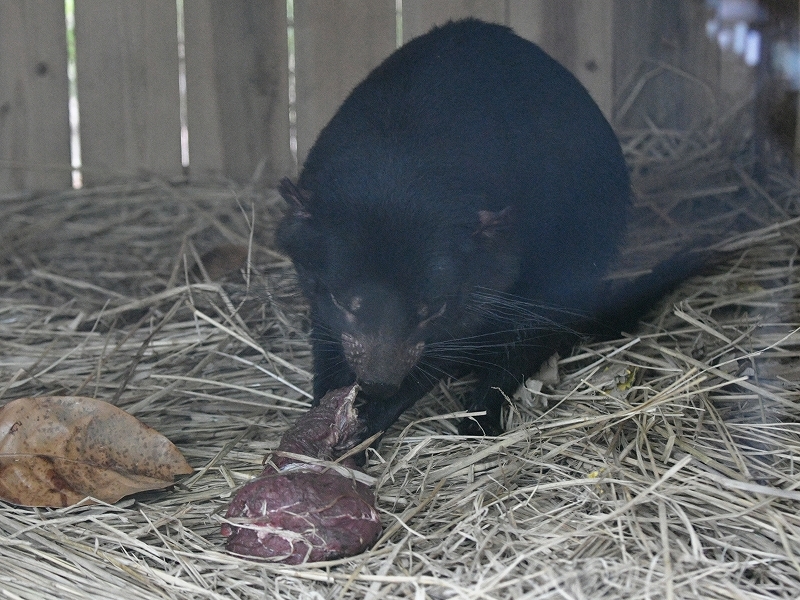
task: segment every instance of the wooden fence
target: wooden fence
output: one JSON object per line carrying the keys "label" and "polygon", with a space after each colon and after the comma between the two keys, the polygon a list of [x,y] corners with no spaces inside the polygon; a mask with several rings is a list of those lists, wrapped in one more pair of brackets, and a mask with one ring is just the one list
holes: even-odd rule
{"label": "wooden fence", "polygon": [[[260,181],[269,184],[297,169],[290,147],[289,31],[293,31],[297,158],[301,161],[321,128],[354,85],[397,46],[397,23],[401,23],[403,41],[427,31],[432,25],[468,15],[510,25],[523,36],[538,42],[579,77],[609,117],[615,118],[645,66],[669,63],[668,74],[682,70],[692,77],[650,78],[636,96],[648,104],[649,117],[656,123],[682,128],[720,108],[718,101],[709,102],[709,91],[731,104],[749,89],[748,75],[737,61],[726,56],[703,34],[707,8],[702,0],[403,0],[399,19],[396,0],[295,0],[288,16],[286,0],[184,0],[185,72],[190,181],[224,178],[248,182],[262,166]],[[75,35],[83,181],[87,186],[130,177],[156,176],[171,180],[188,176],[181,161],[181,137],[177,11],[175,0],[75,0]],[[0,5],[0,194],[23,190],[63,189],[71,185],[66,37],[63,0],[1,0]]]}

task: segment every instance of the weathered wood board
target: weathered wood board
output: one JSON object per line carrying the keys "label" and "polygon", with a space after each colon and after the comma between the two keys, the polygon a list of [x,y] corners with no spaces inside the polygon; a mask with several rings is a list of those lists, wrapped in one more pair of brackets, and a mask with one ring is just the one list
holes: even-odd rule
{"label": "weathered wood board", "polygon": [[4,0],[0,5],[0,194],[13,191],[63,189],[69,187],[71,180],[69,138],[67,57],[64,4],[47,0]]}
{"label": "weathered wood board", "polygon": [[[726,120],[755,94],[756,75],[737,58],[723,53],[705,31],[709,8],[697,0],[404,0],[400,14],[395,0],[294,0],[291,16],[285,0],[186,0],[184,17],[189,178],[194,181],[228,179],[271,187],[283,176],[295,174],[318,134],[353,87],[402,42],[428,31],[434,25],[469,16],[509,25],[522,36],[535,41],[577,75],[612,122],[625,130],[656,126],[682,130]],[[75,3],[76,37],[84,183],[90,185],[134,177],[183,178],[178,67],[178,14],[174,3],[145,0],[81,0]],[[0,3],[0,193],[69,187],[70,183],[67,64],[63,4],[49,0],[8,0]],[[759,126],[750,106],[730,120],[732,134],[739,135]]]}
{"label": "weathered wood board", "polygon": [[355,85],[373,68],[394,50],[396,45],[394,0],[338,0],[334,2],[319,2],[315,0],[295,0],[294,7],[297,131],[297,152],[300,165],[322,128]]}
{"label": "weathered wood board", "polygon": [[193,0],[187,7],[185,18],[187,94],[190,176],[195,181],[225,177],[242,182],[257,178],[268,186],[295,170],[289,146],[288,54],[285,0],[233,0],[223,3],[210,0]]}
{"label": "weathered wood board", "polygon": [[81,0],[75,4],[75,28],[84,184],[90,185],[135,176],[157,176],[169,179],[181,177],[180,132],[176,6],[174,2],[153,2],[145,0]]}

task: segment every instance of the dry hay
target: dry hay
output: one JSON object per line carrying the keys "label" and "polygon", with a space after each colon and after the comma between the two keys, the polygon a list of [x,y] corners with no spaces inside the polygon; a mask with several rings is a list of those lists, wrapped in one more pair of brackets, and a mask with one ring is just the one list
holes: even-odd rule
{"label": "dry hay", "polygon": [[[348,560],[291,568],[254,562],[226,555],[219,531],[221,516],[235,489],[260,471],[263,456],[275,447],[287,424],[308,405],[309,352],[288,262],[268,247],[279,200],[239,188],[172,186],[156,182],[42,196],[0,198],[0,402],[31,395],[88,395],[112,401],[162,432],[179,446],[198,471],[171,491],[145,494],[116,504],[49,510],[20,508],[0,503],[0,597],[9,598],[481,598],[790,598],[800,591],[798,387],[798,268],[795,263],[800,233],[793,206],[800,192],[791,178],[772,172],[755,184],[747,169],[708,160],[704,176],[686,180],[686,193],[674,203],[652,202],[661,175],[645,168],[637,177],[645,220],[678,223],[688,204],[700,215],[703,201],[722,207],[679,231],[731,230],[745,215],[749,232],[729,240],[730,259],[714,273],[688,281],[633,338],[585,346],[561,361],[559,382],[522,391],[507,416],[508,432],[499,438],[467,439],[454,435],[466,382],[443,385],[402,418],[369,462],[386,531],[372,551]],[[250,266],[221,282],[201,281],[191,269],[198,256],[221,244],[250,245]],[[646,162],[647,144],[665,145],[663,136],[631,138]],[[633,245],[664,245],[658,236],[638,230]]]}

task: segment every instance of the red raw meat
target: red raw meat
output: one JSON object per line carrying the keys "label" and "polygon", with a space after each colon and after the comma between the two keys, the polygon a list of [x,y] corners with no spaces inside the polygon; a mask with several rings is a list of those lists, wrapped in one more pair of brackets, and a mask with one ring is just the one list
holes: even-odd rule
{"label": "red raw meat", "polygon": [[[380,519],[375,507],[375,496],[366,484],[323,466],[305,463],[280,453],[290,453],[325,460],[333,460],[353,446],[361,427],[353,404],[358,391],[358,385],[329,392],[317,406],[298,419],[283,437],[273,461],[278,470],[270,466],[258,477],[241,488],[232,501],[226,514],[228,521],[222,528],[222,534],[227,537],[226,547],[229,552],[292,564],[325,560],[354,555],[364,551],[374,543],[381,531]],[[351,458],[341,462],[352,470],[357,466]]]}

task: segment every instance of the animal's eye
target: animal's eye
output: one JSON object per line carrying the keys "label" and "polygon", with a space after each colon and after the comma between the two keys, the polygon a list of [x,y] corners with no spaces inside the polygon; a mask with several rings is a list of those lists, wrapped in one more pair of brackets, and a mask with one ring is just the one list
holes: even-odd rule
{"label": "animal's eye", "polygon": [[349,311],[354,313],[358,312],[361,307],[362,303],[362,298],[359,296],[353,296],[349,303]]}
{"label": "animal's eye", "polygon": [[432,313],[430,306],[426,304],[423,304],[418,307],[417,314],[420,319],[419,326],[422,327],[426,325],[433,320],[438,318],[443,315],[446,309],[446,303],[442,303],[439,309]]}
{"label": "animal's eye", "polygon": [[358,296],[352,297],[349,302],[345,303],[341,302],[331,293],[330,298],[334,306],[344,314],[347,320],[351,322],[355,320],[355,313],[361,308],[362,298]]}
{"label": "animal's eye", "polygon": [[341,302],[331,293],[330,296],[331,301],[336,308],[345,313],[350,312],[347,308],[345,308],[344,304]]}

